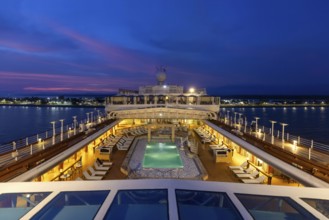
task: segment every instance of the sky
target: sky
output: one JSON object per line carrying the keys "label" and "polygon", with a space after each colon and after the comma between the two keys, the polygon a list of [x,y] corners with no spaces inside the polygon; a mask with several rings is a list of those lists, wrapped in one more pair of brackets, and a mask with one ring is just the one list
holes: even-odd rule
{"label": "sky", "polygon": [[258,0],[180,0],[110,0],[0,0],[0,96],[47,94],[106,94],[115,93],[118,88],[135,89],[139,86],[156,84],[156,67],[162,65],[167,67],[167,84],[207,88],[209,94],[227,95],[329,95],[329,1],[283,0],[270,1]]}

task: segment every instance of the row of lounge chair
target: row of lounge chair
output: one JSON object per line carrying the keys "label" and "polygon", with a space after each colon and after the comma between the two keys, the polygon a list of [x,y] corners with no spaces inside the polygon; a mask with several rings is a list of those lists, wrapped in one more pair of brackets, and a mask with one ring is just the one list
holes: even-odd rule
{"label": "row of lounge chair", "polygon": [[122,130],[122,133],[127,136],[130,135],[134,136],[138,136],[142,135],[147,134],[147,129],[145,127],[141,126],[137,127],[136,127],[125,129]]}
{"label": "row of lounge chair", "polygon": [[123,136],[116,144],[117,149],[120,150],[128,150],[135,137],[133,136]]}
{"label": "row of lounge chair", "polygon": [[201,141],[203,144],[206,143],[217,142],[217,138],[213,135],[207,130],[201,127],[197,127],[199,128],[194,129],[196,133],[200,136],[201,140]]}
{"label": "row of lounge chair", "polygon": [[254,184],[259,184],[264,182],[266,178],[266,176],[260,174],[258,171],[251,167],[247,168],[248,164],[248,161],[246,161],[239,166],[229,166],[229,167],[232,171],[243,183]]}
{"label": "row of lounge chair", "polygon": [[[93,166],[89,166],[88,169],[88,170],[83,171],[83,176],[85,180],[102,180],[103,178],[106,174],[111,168],[113,163],[99,160],[98,158],[94,163]],[[75,180],[83,180],[83,179],[79,177]]]}

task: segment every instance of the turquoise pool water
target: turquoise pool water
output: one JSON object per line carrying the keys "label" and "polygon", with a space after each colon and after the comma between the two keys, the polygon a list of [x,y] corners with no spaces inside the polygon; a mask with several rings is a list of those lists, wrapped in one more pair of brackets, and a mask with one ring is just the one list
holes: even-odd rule
{"label": "turquoise pool water", "polygon": [[177,148],[174,144],[170,143],[148,143],[146,147],[144,156],[143,161],[143,168],[183,168],[183,164],[181,159]]}

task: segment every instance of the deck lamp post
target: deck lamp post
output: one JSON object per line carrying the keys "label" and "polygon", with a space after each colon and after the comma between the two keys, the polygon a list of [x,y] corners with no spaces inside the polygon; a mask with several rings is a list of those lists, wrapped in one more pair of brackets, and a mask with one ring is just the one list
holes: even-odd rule
{"label": "deck lamp post", "polygon": [[91,116],[91,120],[90,120],[92,124],[93,122],[93,112],[90,112]]}
{"label": "deck lamp post", "polygon": [[[101,110],[97,110],[97,114],[98,122],[99,124],[101,122],[100,111]],[[136,103],[135,102],[135,104],[136,104]]]}
{"label": "deck lamp post", "polygon": [[12,143],[13,147],[14,152],[16,149],[16,142],[14,140]]}
{"label": "deck lamp post", "polygon": [[234,112],[234,127],[236,127],[236,115],[239,113],[235,112]]}
{"label": "deck lamp post", "polygon": [[52,143],[54,146],[55,142],[55,131],[56,133],[55,128],[55,123],[57,122],[53,121],[51,122],[50,122],[53,126],[53,130]]}
{"label": "deck lamp post", "polygon": [[239,115],[238,123],[239,125],[239,131],[241,127],[241,119],[242,113],[238,113]]}
{"label": "deck lamp post", "polygon": [[89,113],[90,115],[89,111],[87,114],[86,112],[87,118],[87,123],[89,123]]}
{"label": "deck lamp post", "polygon": [[258,131],[258,120],[261,118],[257,117],[254,117],[256,121],[255,130],[257,133]]}
{"label": "deck lamp post", "polygon": [[244,128],[244,133],[246,133],[247,129],[247,117],[245,117]]}
{"label": "deck lamp post", "polygon": [[63,141],[63,125],[64,119],[60,119],[59,121],[61,122],[61,133],[60,140]]}
{"label": "deck lamp post", "polygon": [[284,146],[284,130],[285,126],[289,125],[285,123],[280,123],[282,126],[282,149]]}
{"label": "deck lamp post", "polygon": [[74,135],[76,135],[76,128],[77,120],[77,116],[73,116],[74,128]]}
{"label": "deck lamp post", "polygon": [[270,120],[271,124],[272,124],[271,133],[271,144],[274,144],[274,124],[278,122],[276,121]]}
{"label": "deck lamp post", "polygon": [[229,123],[229,112],[231,111],[227,110],[227,115],[228,125]]}

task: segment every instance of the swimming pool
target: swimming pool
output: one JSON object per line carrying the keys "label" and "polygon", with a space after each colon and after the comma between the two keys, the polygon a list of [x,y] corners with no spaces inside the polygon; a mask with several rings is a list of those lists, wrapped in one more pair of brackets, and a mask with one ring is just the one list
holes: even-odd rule
{"label": "swimming pool", "polygon": [[143,161],[143,168],[183,168],[183,164],[178,151],[177,147],[172,143],[148,143],[145,150]]}

